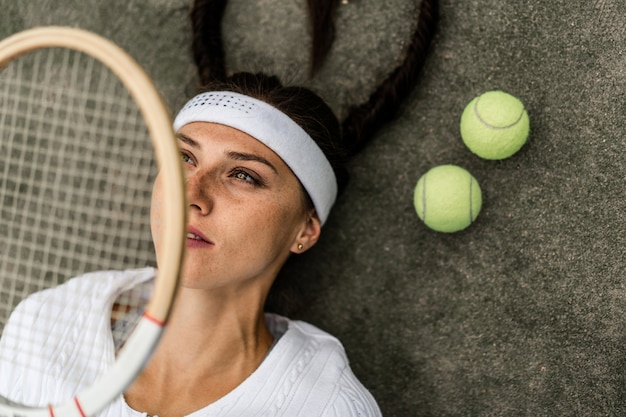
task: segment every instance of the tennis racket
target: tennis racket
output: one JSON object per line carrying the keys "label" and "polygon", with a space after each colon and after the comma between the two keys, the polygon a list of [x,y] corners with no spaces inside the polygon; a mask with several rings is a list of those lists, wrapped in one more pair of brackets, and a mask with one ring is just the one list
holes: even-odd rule
{"label": "tennis racket", "polygon": [[[153,83],[135,61],[115,44],[97,35],[78,29],[58,27],[44,27],[23,31],[0,42],[0,329],[0,416],[92,416],[114,402],[141,371],[155,347],[166,323],[175,292],[184,248],[186,213],[183,171],[169,113]],[[150,221],[151,190],[157,173],[160,177],[163,215],[159,219],[164,249],[157,257],[151,240]]]}

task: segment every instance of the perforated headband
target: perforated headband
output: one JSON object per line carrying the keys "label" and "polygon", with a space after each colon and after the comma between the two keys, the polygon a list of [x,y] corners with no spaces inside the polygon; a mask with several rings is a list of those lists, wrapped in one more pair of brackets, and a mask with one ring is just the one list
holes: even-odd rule
{"label": "perforated headband", "polygon": [[321,150],[309,135],[288,116],[274,107],[260,100],[237,93],[220,91],[202,93],[193,98],[184,106],[175,119],[173,127],[176,132],[185,125],[194,122],[212,122],[232,127],[255,138],[275,152],[286,164],[300,181],[313,203],[322,225],[326,220],[337,195],[337,182],[331,165]]}

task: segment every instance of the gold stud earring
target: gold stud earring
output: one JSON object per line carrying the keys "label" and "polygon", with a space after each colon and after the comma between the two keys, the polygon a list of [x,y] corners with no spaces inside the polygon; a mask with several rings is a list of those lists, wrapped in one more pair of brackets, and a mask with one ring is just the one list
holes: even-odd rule
{"label": "gold stud earring", "polygon": [[299,243],[297,246],[298,251],[299,250],[302,250],[304,246],[302,245],[304,244]]}

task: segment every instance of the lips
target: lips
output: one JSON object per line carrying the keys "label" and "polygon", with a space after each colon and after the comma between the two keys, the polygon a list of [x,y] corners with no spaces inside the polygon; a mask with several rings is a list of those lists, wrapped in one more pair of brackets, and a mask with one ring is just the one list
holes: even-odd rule
{"label": "lips", "polygon": [[208,245],[213,245],[213,242],[211,241],[205,236],[197,229],[193,227],[189,227],[186,236],[188,245],[196,246],[203,245],[201,246]]}

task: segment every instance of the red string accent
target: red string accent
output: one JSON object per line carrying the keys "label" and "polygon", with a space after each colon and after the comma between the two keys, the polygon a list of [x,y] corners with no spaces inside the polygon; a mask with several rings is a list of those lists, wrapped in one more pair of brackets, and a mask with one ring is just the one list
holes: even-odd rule
{"label": "red string accent", "polygon": [[161,327],[163,327],[165,326],[165,322],[144,312],[143,317],[146,319],[156,324]]}
{"label": "red string accent", "polygon": [[79,412],[82,417],[87,417],[87,415],[85,414],[77,397],[74,397],[74,401],[77,408]]}

